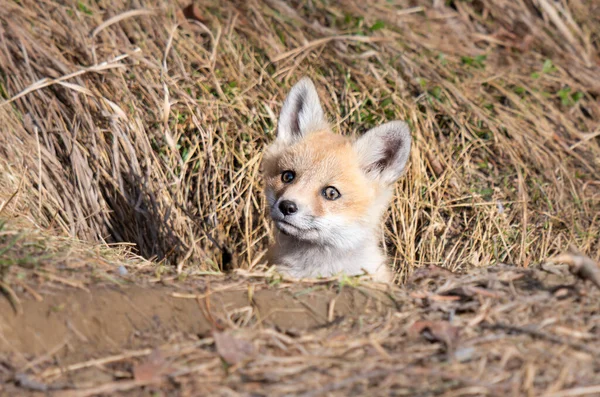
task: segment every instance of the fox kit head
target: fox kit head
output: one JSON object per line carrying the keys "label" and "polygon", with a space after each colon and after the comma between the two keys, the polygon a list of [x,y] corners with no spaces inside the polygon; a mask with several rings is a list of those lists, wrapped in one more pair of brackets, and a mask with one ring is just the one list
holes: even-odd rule
{"label": "fox kit head", "polygon": [[393,185],[403,172],[409,156],[411,141],[408,125],[401,121],[393,121],[371,129],[356,141],[331,132],[314,85],[310,79],[304,77],[292,89],[285,101],[279,119],[276,141],[265,151],[263,167],[266,185],[266,194],[271,216],[277,229],[285,235],[300,241],[336,248],[353,248],[367,236],[372,235],[387,207],[393,191]]}

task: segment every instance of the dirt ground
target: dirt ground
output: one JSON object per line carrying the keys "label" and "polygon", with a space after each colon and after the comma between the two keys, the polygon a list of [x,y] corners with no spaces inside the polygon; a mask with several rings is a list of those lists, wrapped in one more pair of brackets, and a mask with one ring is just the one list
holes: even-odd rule
{"label": "dirt ground", "polygon": [[19,304],[13,307],[8,300],[0,300],[0,392],[4,395],[37,395],[78,396],[101,395],[251,395],[256,396],[289,395],[359,395],[456,396],[463,395],[562,396],[599,395],[600,391],[600,315],[598,311],[599,289],[569,273],[566,266],[544,265],[544,270],[497,266],[460,275],[435,267],[420,269],[403,287],[374,284],[364,280],[327,280],[294,284],[268,274],[239,272],[225,276],[209,276],[186,282],[140,282],[136,285],[117,286],[113,283],[98,283],[85,290],[48,283],[34,285],[37,299],[24,289],[15,288]]}
{"label": "dirt ground", "polygon": [[[327,323],[328,303],[337,295],[330,290],[314,294],[308,288],[260,289],[250,296],[245,282],[231,282],[218,280],[215,292],[206,286],[182,285],[176,287],[162,286],[138,286],[116,287],[112,285],[96,286],[87,291],[66,289],[47,294],[40,303],[34,299],[22,300],[21,315],[12,315],[9,301],[2,301],[3,322],[2,326],[4,339],[0,343],[0,349],[31,355],[39,355],[62,343],[71,336],[76,336],[68,345],[74,350],[65,355],[63,363],[102,353],[112,349],[137,348],[150,341],[166,341],[169,335],[179,333],[202,335],[209,333],[213,325],[219,328],[226,324],[211,321],[231,313],[250,311],[258,322],[283,329],[306,329]],[[333,312],[334,317],[373,312],[378,313],[392,304],[391,300],[378,297],[379,306],[371,307],[368,297],[360,294],[354,289],[344,289],[339,296]],[[211,311],[209,316],[203,316],[207,309]]]}

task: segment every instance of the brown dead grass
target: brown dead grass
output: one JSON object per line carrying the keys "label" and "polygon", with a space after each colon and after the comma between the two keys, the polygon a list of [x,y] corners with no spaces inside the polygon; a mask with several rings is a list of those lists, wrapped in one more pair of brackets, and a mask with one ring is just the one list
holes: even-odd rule
{"label": "brown dead grass", "polygon": [[600,10],[594,1],[422,1],[370,2],[196,1],[199,20],[184,21],[181,11],[188,2],[142,1],[133,7],[125,1],[65,2],[5,1],[0,10],[0,93],[7,101],[0,104],[0,161],[4,201],[22,186],[6,210],[23,215],[39,227],[90,242],[130,242],[145,258],[155,258],[190,273],[234,267],[250,268],[262,262],[270,227],[265,215],[259,171],[261,151],[273,137],[278,112],[288,88],[303,74],[315,79],[324,105],[336,128],[346,134],[362,133],[367,127],[395,118],[410,120],[415,143],[407,176],[399,185],[387,226],[388,248],[402,279],[416,267],[437,263],[454,269],[503,262],[525,267],[573,244],[598,260],[600,235],[599,56]]}
{"label": "brown dead grass", "polygon": [[[5,0],[0,11],[0,175],[0,394],[119,395],[443,395],[573,396],[598,394],[600,321],[597,311],[600,289],[571,276],[563,265],[538,264],[572,244],[597,261],[600,257],[600,7],[592,0],[441,1],[437,0],[361,1],[197,0],[194,21],[181,18],[188,1],[144,0],[53,1]],[[406,177],[399,184],[387,225],[388,249],[403,286],[383,286],[356,279],[292,282],[260,268],[271,228],[265,216],[260,169],[261,151],[273,137],[280,105],[291,85],[302,75],[312,76],[337,131],[358,135],[373,125],[396,118],[409,120],[413,130],[414,148]],[[569,254],[554,258],[580,277],[598,280],[598,264],[582,256]],[[438,264],[456,270],[508,262],[455,275],[431,265]],[[232,275],[213,274],[234,267]]]}

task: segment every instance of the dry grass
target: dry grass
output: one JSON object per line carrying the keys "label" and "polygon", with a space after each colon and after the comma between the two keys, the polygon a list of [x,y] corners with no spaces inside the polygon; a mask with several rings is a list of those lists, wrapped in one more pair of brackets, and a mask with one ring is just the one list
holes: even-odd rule
{"label": "dry grass", "polygon": [[574,244],[598,260],[600,223],[599,68],[600,10],[595,2],[582,0],[453,1],[306,1],[196,1],[201,20],[185,22],[181,13],[187,2],[148,1],[128,2],[112,0],[61,2],[21,0],[5,1],[0,12],[0,94],[8,101],[0,104],[0,161],[4,201],[22,186],[5,210],[23,215],[42,228],[91,242],[131,242],[142,256],[176,265],[178,270],[192,273],[234,267],[248,268],[261,262],[271,228],[265,217],[260,175],[261,150],[273,137],[277,114],[287,90],[301,75],[310,75],[317,83],[325,107],[336,128],[346,134],[360,133],[374,124],[397,118],[410,120],[415,142],[407,177],[400,183],[387,226],[390,252],[401,278],[424,264],[441,264],[453,269],[501,262],[526,266]]}
{"label": "dry grass", "polygon": [[154,275],[171,274],[170,268],[158,267],[153,263],[131,254],[128,245],[107,246],[103,244],[92,245],[87,242],[75,240],[71,238],[59,237],[32,227],[28,224],[0,221],[0,299],[7,298],[14,311],[22,315],[21,297],[33,298],[41,303],[43,294],[63,288],[74,288],[90,292],[86,286],[99,282],[108,282],[116,285],[126,284],[133,279],[147,278]]}
{"label": "dry grass", "polygon": [[[365,1],[197,0],[194,19],[186,21],[182,14],[189,1],[143,0],[52,1],[4,0],[0,12],[0,294],[0,345],[11,347],[0,353],[0,394],[54,392],[64,396],[165,394],[172,395],[523,395],[568,396],[598,394],[600,322],[597,309],[600,290],[553,265],[535,266],[572,244],[597,261],[600,257],[600,8],[594,0],[431,0]],[[260,167],[262,149],[273,137],[281,104],[291,85],[304,74],[312,77],[337,131],[358,135],[377,123],[404,118],[412,125],[414,144],[407,176],[399,184],[386,226],[389,252],[403,286],[383,286],[352,279],[293,282],[261,270],[271,226],[265,216]],[[599,266],[587,257],[569,254],[554,258],[578,277],[598,282]],[[452,274],[431,264],[458,270],[482,266],[463,274]],[[230,276],[218,272],[237,267]]]}

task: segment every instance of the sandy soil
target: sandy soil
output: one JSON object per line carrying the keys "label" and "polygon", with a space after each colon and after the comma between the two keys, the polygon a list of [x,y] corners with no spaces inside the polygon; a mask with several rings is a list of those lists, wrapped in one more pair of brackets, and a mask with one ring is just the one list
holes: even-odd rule
{"label": "sandy soil", "polygon": [[[0,329],[4,337],[0,342],[0,350],[29,355],[40,355],[68,340],[70,351],[62,357],[65,364],[93,355],[119,351],[167,341],[169,336],[175,333],[186,333],[201,337],[209,334],[214,325],[213,320],[229,313],[251,308],[262,325],[288,330],[306,330],[316,326],[327,324],[329,303],[336,295],[333,291],[321,291],[317,293],[302,293],[302,288],[269,289],[256,291],[250,301],[248,291],[239,289],[220,291],[182,292],[182,285],[178,288],[163,286],[131,286],[127,287],[99,286],[86,291],[68,289],[45,297],[41,303],[29,297],[22,301],[22,314],[15,314],[7,300],[0,300]],[[334,318],[371,312],[380,313],[393,305],[393,301],[381,295],[368,297],[353,289],[344,289],[337,298],[333,313]],[[207,303],[211,314],[205,316]]]}

